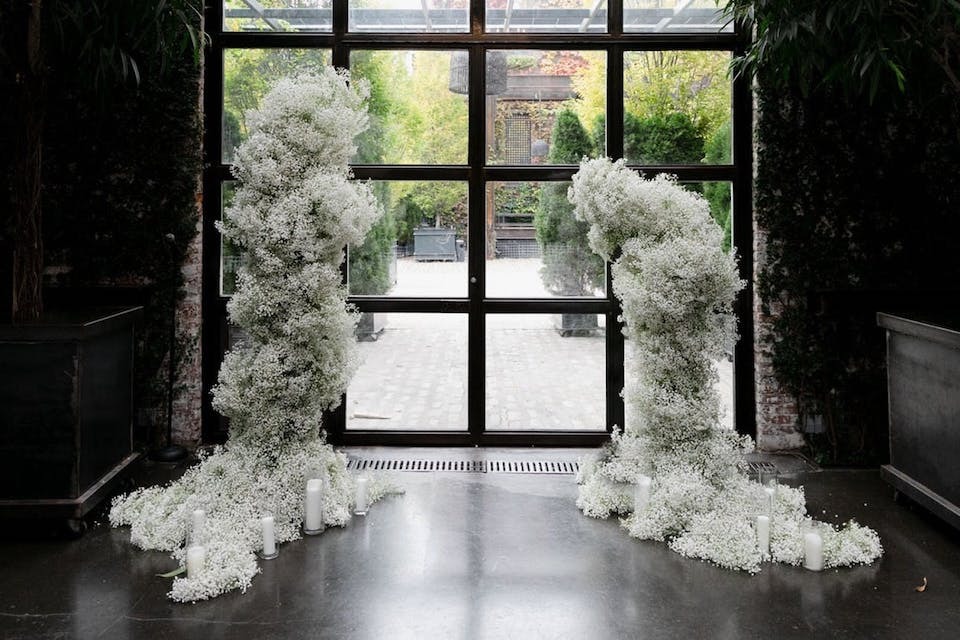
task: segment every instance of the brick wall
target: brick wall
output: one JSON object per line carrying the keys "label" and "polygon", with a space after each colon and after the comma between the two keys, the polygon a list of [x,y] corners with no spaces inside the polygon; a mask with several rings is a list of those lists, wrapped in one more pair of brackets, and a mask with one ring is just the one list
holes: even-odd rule
{"label": "brick wall", "polygon": [[173,440],[177,443],[191,448],[200,444],[201,437],[202,381],[200,338],[201,329],[202,261],[202,241],[201,230],[202,200],[198,196],[197,217],[197,233],[190,247],[182,270],[184,277],[184,297],[178,305],[176,319],[178,342],[186,346],[180,360],[173,404]]}
{"label": "brick wall", "polygon": [[[189,248],[182,269],[184,280],[184,297],[177,306],[176,325],[178,342],[186,347],[180,358],[173,402],[172,437],[175,443],[191,448],[201,445],[202,387],[201,332],[202,322],[202,226],[203,212],[202,175],[197,175],[196,221],[196,234]],[[203,78],[205,62],[201,52],[197,113],[203,114],[204,92]],[[203,137],[198,142],[202,154]],[[201,31],[204,24],[201,17]]]}
{"label": "brick wall", "polygon": [[[773,322],[778,312],[776,305],[771,305],[767,314],[763,311],[758,290],[754,287],[755,356],[756,422],[756,444],[758,449],[770,451],[800,448],[806,443],[798,428],[798,411],[794,399],[782,389],[774,374],[769,346]],[[756,283],[766,259],[766,233],[757,223],[754,216],[754,282]],[[762,161],[762,154],[757,151],[756,157]]]}

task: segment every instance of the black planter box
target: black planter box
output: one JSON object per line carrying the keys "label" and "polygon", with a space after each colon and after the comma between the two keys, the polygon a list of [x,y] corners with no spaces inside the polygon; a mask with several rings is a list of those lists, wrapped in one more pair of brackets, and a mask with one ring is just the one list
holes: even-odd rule
{"label": "black planter box", "polygon": [[890,436],[890,464],[881,467],[882,477],[899,491],[960,530],[960,381],[960,315],[913,316],[879,313],[878,324],[886,330]]}
{"label": "black planter box", "polygon": [[456,261],[460,260],[455,230],[446,228],[419,228],[414,230],[414,253],[416,261]]}
{"label": "black planter box", "polygon": [[142,312],[141,307],[66,313],[47,313],[39,322],[19,325],[0,325],[0,469],[0,515],[80,518],[106,496],[127,466],[139,456],[132,451],[132,391],[134,323]]}
{"label": "black planter box", "polygon": [[580,337],[593,335],[599,327],[597,316],[596,314],[561,314],[554,317],[554,325],[556,329],[562,337],[578,336]]}

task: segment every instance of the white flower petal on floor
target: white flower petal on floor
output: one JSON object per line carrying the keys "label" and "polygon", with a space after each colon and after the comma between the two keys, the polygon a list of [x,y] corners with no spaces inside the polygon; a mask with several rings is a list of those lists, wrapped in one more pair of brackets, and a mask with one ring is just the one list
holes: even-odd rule
{"label": "white flower petal on floor", "polygon": [[[215,409],[230,419],[230,441],[167,487],[142,489],[116,499],[110,514],[112,526],[130,525],[132,542],[141,548],[168,551],[183,565],[191,512],[198,508],[206,511],[204,568],[196,575],[175,579],[169,597],[180,602],[210,598],[232,589],[246,590],[258,569],[255,553],[261,545],[261,517],[268,513],[274,516],[276,543],[300,539],[306,481],[318,473],[327,480],[322,512],[324,526],[343,526],[350,518],[355,482],[346,469],[346,458],[324,442],[320,429],[323,412],[337,406],[356,367],[354,330],[357,315],[348,307],[340,270],[345,246],[360,243],[381,213],[368,185],[350,180],[347,163],[355,151],[354,137],[366,127],[366,85],[330,68],[317,73],[279,80],[263,99],[260,109],[249,114],[250,136],[235,152],[235,174],[241,182],[219,230],[246,253],[239,271],[237,290],[227,306],[231,321],[244,329],[250,339],[235,346],[224,358],[213,400]],[[389,490],[382,478],[372,478],[368,491],[372,503]]]}
{"label": "white flower petal on floor", "polygon": [[[620,513],[625,529],[634,537],[668,542],[671,549],[683,555],[707,560],[727,568],[758,572],[763,558],[754,530],[757,515],[770,510],[770,556],[774,561],[798,565],[804,560],[802,522],[807,518],[804,491],[780,485],[771,504],[762,486],[744,478],[743,453],[753,449],[753,441],[721,426],[721,401],[714,388],[717,374],[713,365],[736,330],[731,306],[744,283],[738,278],[735,253],[725,254],[721,248],[721,230],[711,219],[705,199],[679,186],[673,178],[661,175],[648,181],[619,161],[599,159],[583,161],[568,193],[578,219],[590,223],[589,239],[593,250],[612,263],[613,289],[621,303],[628,347],[634,350],[632,384],[624,390],[629,429],[615,434],[611,444],[581,472],[577,506],[588,516],[601,518]],[[823,539],[824,567],[872,563],[883,551],[875,531],[852,522],[839,529],[825,523],[815,524]],[[643,476],[653,477],[648,501],[643,509],[635,513],[627,484]]]}

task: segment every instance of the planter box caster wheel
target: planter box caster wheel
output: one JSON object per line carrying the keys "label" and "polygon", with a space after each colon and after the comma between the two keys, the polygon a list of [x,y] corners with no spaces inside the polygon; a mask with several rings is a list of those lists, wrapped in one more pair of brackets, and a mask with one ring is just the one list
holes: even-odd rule
{"label": "planter box caster wheel", "polygon": [[893,493],[893,499],[895,504],[902,506],[912,506],[912,500],[906,495],[899,490],[895,489]]}
{"label": "planter box caster wheel", "polygon": [[61,528],[64,537],[70,540],[77,540],[83,537],[88,528],[86,521],[81,518],[70,518],[63,521]]}

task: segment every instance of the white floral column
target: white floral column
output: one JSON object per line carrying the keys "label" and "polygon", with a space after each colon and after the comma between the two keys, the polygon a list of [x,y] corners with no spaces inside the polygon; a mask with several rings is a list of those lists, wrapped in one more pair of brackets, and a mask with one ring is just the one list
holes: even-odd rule
{"label": "white floral column", "polygon": [[[365,85],[349,84],[346,72],[327,71],[278,81],[264,98],[260,109],[247,116],[251,134],[235,153],[235,173],[241,184],[220,228],[224,235],[243,250],[246,260],[239,273],[237,291],[227,307],[232,321],[250,336],[226,355],[214,393],[214,408],[230,419],[230,441],[168,487],[139,490],[116,501],[110,515],[113,525],[131,525],[131,541],[142,548],[169,551],[183,564],[191,512],[201,508],[207,513],[202,539],[206,552],[205,568],[196,575],[175,579],[170,596],[177,601],[191,601],[211,597],[234,588],[246,589],[258,569],[254,553],[260,546],[261,516],[268,513],[275,518],[277,543],[299,538],[306,478],[314,476],[325,478],[324,525],[344,525],[349,519],[354,484],[345,469],[345,459],[323,441],[320,430],[323,412],[337,406],[355,367],[354,313],[348,309],[340,270],[346,244],[359,244],[380,213],[368,186],[350,181],[347,164],[355,150],[354,137],[367,126]],[[373,487],[373,499],[382,495],[382,487]]]}
{"label": "white floral column", "polygon": [[[763,486],[745,479],[742,454],[754,448],[751,440],[721,426],[714,362],[722,357],[726,336],[736,328],[731,304],[744,283],[738,279],[735,255],[721,251],[721,230],[711,219],[707,202],[663,175],[647,181],[620,162],[601,159],[582,162],[569,193],[577,218],[591,223],[589,238],[593,250],[612,262],[613,288],[622,306],[628,348],[633,349],[633,386],[624,390],[630,430],[615,437],[612,446],[582,474],[578,506],[589,516],[629,515],[622,523],[634,537],[669,542],[671,548],[685,555],[706,559],[726,567],[758,572],[762,556],[753,527],[757,515],[770,516],[770,554],[774,560],[798,565],[804,559],[800,527],[806,516],[803,490],[780,486],[771,501]],[[851,522],[841,531],[820,522],[826,566],[870,562],[882,553],[877,533]],[[635,510],[628,486],[644,476],[653,478],[645,506]]]}

